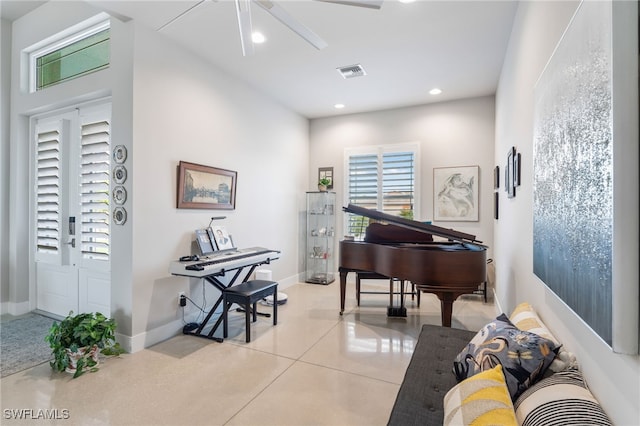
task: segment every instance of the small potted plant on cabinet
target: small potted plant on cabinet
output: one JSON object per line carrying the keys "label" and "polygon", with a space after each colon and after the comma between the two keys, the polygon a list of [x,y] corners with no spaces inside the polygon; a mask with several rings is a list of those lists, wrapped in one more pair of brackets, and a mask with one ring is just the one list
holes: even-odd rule
{"label": "small potted plant on cabinet", "polygon": [[98,370],[98,357],[100,353],[107,356],[120,354],[124,352],[121,346],[115,340],[115,334],[116,324],[115,320],[107,318],[102,313],[83,313],[75,315],[71,311],[68,316],[60,322],[55,322],[51,327],[45,339],[50,345],[54,359],[49,363],[53,369],[59,371],[66,371],[74,374],[74,378],[78,377],[88,369],[93,372]]}
{"label": "small potted plant on cabinet", "polygon": [[318,182],[318,190],[322,192],[323,192],[327,191],[328,187],[331,183],[331,180],[326,178],[320,178]]}

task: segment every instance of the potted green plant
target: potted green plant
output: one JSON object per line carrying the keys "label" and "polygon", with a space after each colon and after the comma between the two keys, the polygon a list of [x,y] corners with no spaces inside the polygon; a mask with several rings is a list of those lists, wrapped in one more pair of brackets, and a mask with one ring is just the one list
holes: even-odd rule
{"label": "potted green plant", "polygon": [[54,370],[73,373],[75,378],[83,374],[87,368],[93,372],[98,370],[98,357],[99,353],[107,356],[118,355],[124,352],[121,346],[115,340],[115,334],[116,324],[115,320],[107,318],[102,313],[83,313],[75,315],[71,311],[66,318],[59,322],[54,322],[45,338],[51,348],[54,359],[49,363]]}
{"label": "potted green plant", "polygon": [[318,190],[322,192],[327,191],[328,186],[331,184],[331,180],[326,178],[320,178],[318,182]]}

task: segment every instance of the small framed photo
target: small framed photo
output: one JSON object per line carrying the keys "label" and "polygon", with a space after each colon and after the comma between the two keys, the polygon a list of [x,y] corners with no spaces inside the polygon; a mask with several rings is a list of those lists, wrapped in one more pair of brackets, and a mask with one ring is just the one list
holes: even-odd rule
{"label": "small framed photo", "polygon": [[235,209],[236,192],[237,172],[188,162],[180,161],[178,169],[177,208],[198,209],[216,209],[231,210]]}
{"label": "small framed photo", "polygon": [[319,167],[318,182],[322,179],[328,179],[330,183],[326,185],[327,189],[333,189],[333,167],[321,167],[320,169]]}

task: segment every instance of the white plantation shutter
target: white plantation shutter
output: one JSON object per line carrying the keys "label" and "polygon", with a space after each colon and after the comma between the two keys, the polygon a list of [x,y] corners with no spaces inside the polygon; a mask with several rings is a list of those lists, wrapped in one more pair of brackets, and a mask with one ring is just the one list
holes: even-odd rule
{"label": "white plantation shutter", "polygon": [[413,211],[414,203],[414,188],[415,184],[414,161],[414,152],[393,152],[383,154],[382,177],[382,211],[389,214],[398,215],[407,211]]}
{"label": "white plantation shutter", "polygon": [[[75,109],[53,116],[36,120],[35,129],[35,181],[36,261],[67,266],[79,262],[85,267],[90,263],[102,270],[108,269],[110,257],[111,168],[110,127],[110,105],[102,105]],[[71,217],[75,217],[75,235],[70,235],[69,222]]]}
{"label": "white plantation shutter", "polygon": [[83,117],[83,122],[81,126],[80,175],[80,203],[81,207],[80,218],[76,223],[79,242],[83,259],[90,259],[104,261],[110,261],[110,172],[111,167],[110,144],[110,124],[108,118],[103,116],[99,118],[93,117]]}
{"label": "white plantation shutter", "polygon": [[[348,174],[346,195],[348,203],[362,207],[382,211],[386,213],[410,218],[414,217],[417,204],[416,199],[418,193],[416,187],[418,176],[416,167],[418,151],[418,143],[399,146],[382,146],[350,150],[346,150],[346,159]],[[364,230],[368,224],[368,219],[352,214],[347,214],[346,233],[359,238],[363,236]]]}
{"label": "white plantation shutter", "polygon": [[[363,154],[349,156],[348,203],[367,208],[377,209],[378,187],[378,158],[377,154]],[[361,236],[368,223],[361,217],[351,214],[347,214],[347,231],[348,235]]]}
{"label": "white plantation shutter", "polygon": [[47,260],[54,263],[60,263],[61,258],[62,222],[62,209],[60,191],[63,182],[61,166],[62,146],[62,120],[54,122],[36,126],[36,183],[36,194],[35,198],[36,208],[35,218],[36,222],[36,257],[40,260]]}

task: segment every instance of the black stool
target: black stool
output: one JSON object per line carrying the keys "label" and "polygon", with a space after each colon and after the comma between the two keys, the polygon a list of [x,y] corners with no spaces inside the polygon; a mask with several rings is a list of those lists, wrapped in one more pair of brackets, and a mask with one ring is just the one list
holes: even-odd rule
{"label": "black stool", "polygon": [[250,342],[250,315],[252,314],[254,323],[257,319],[257,302],[269,295],[273,295],[273,325],[277,325],[277,282],[262,280],[252,280],[233,286],[226,288],[223,292],[223,336],[225,339],[228,335],[228,311],[230,306],[234,303],[242,306],[245,312],[246,330],[246,343]]}

